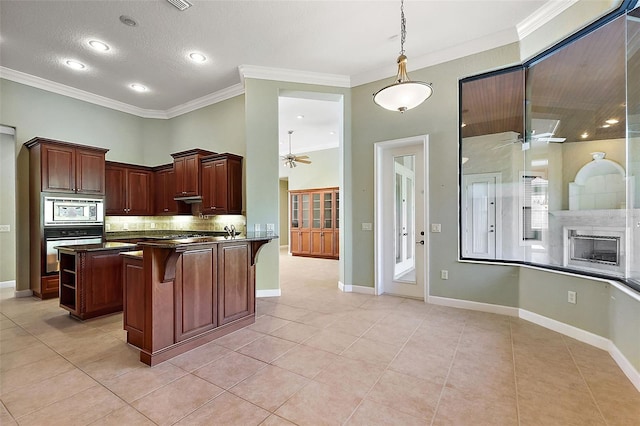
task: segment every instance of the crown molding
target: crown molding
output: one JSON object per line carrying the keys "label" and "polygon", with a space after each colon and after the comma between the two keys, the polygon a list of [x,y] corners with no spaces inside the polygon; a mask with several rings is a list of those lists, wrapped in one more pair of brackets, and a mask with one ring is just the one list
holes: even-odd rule
{"label": "crown molding", "polygon": [[[418,70],[482,52],[512,43],[518,42],[517,35],[514,28],[510,28],[454,46],[443,49],[429,54],[416,57],[409,56],[408,61],[409,69],[408,70],[409,74]],[[370,83],[376,81],[387,79],[391,80],[397,73],[397,66],[395,61],[389,61],[389,65],[384,68],[380,68],[352,76],[351,80],[353,87]]]}
{"label": "crown molding", "polygon": [[163,111],[142,109],[128,104],[81,90],[62,84],[4,67],[0,67],[0,77],[9,80],[26,85],[72,98],[141,117],[146,118],[167,118],[166,113]]}
{"label": "crown molding", "polygon": [[163,119],[169,119],[224,100],[240,95],[244,93],[244,88],[242,84],[237,84],[221,90],[164,111],[139,108],[128,104],[81,90],[35,76],[4,67],[0,67],[0,78],[5,79],[33,87],[115,110],[144,118]]}
{"label": "crown molding", "polygon": [[547,2],[532,14],[516,25],[517,32],[520,40],[522,40],[535,31],[573,5],[579,1],[577,0],[556,0]]}
{"label": "crown molding", "polygon": [[189,112],[235,97],[245,93],[244,85],[241,82],[221,90],[177,106],[169,109],[165,111],[167,118],[173,118]]}
{"label": "crown molding", "polygon": [[247,65],[241,65],[238,68],[243,86],[245,78],[252,78],[257,79],[301,83],[351,88],[351,80],[349,76],[341,75],[285,69],[259,66]]}

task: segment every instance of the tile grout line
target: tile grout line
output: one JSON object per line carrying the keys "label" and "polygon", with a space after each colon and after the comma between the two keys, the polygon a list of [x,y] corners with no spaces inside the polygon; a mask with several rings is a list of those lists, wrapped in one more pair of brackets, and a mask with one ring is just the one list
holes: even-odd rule
{"label": "tile grout line", "polygon": [[467,318],[465,318],[463,327],[459,335],[457,344],[455,349],[444,380],[441,391],[435,406],[434,413],[431,420],[430,425],[433,426],[436,418],[440,403],[444,394],[446,387],[453,365],[455,361],[462,337],[467,326]]}
{"label": "tile grout line", "polygon": [[515,393],[516,403],[516,416],[518,425],[521,425],[520,406],[520,401],[518,389],[518,381],[516,373],[516,356],[513,337],[513,323],[510,319],[509,323],[510,339],[512,355],[512,363],[514,382]]}
{"label": "tile grout line", "polygon": [[588,383],[573,354],[567,343],[566,337],[561,335],[564,344],[566,349],[569,353],[569,354],[585,385],[586,386],[592,401],[596,407],[601,417],[605,424],[605,426],[609,424],[602,411]]}
{"label": "tile grout line", "polygon": [[[379,382],[382,377],[389,367],[402,351],[406,346],[411,338],[417,331],[419,327],[423,324],[426,319],[431,308],[431,306],[427,313],[413,331],[392,359],[387,365],[375,382],[369,389],[361,400],[357,405],[349,416],[343,424],[345,424],[352,418],[355,413],[366,399],[373,389]],[[392,407],[387,407],[401,412],[405,414],[410,415],[409,413],[405,413]]]}

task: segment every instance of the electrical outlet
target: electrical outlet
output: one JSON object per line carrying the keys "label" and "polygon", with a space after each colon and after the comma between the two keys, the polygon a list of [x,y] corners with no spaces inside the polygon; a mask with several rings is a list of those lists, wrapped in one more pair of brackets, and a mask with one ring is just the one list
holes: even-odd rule
{"label": "electrical outlet", "polygon": [[261,225],[259,223],[255,223],[257,224],[254,224],[254,232],[260,232],[261,230]]}
{"label": "electrical outlet", "polygon": [[372,223],[362,223],[361,226],[363,231],[371,231],[372,229]]}
{"label": "electrical outlet", "polygon": [[448,280],[449,276],[448,278],[448,270],[441,270],[441,279],[444,280]]}
{"label": "electrical outlet", "polygon": [[568,294],[567,299],[568,303],[575,304],[577,303],[577,293],[574,291],[568,291]]}
{"label": "electrical outlet", "polygon": [[268,223],[267,225],[266,223],[266,232],[269,234],[274,234],[275,229],[275,225],[273,224]]}
{"label": "electrical outlet", "polygon": [[151,229],[155,229],[156,227],[156,223],[152,223],[154,222],[150,223],[150,227]]}
{"label": "electrical outlet", "polygon": [[10,225],[0,225],[0,232],[10,232]]}
{"label": "electrical outlet", "polygon": [[434,233],[440,233],[441,231],[441,224],[434,223],[432,224],[431,225],[431,232]]}
{"label": "electrical outlet", "polygon": [[107,223],[106,225],[105,223],[105,231],[107,231],[107,232],[111,230],[111,224]]}
{"label": "electrical outlet", "polygon": [[123,230],[129,230],[129,224],[127,223],[123,223]]}

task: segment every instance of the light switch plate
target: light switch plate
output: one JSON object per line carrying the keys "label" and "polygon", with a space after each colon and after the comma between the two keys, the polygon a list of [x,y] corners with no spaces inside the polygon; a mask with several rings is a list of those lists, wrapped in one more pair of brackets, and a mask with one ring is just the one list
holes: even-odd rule
{"label": "light switch plate", "polygon": [[0,232],[10,232],[10,225],[0,225]]}
{"label": "light switch plate", "polygon": [[361,226],[363,231],[371,231],[372,229],[372,223],[362,223]]}
{"label": "light switch plate", "polygon": [[257,224],[254,224],[254,232],[260,232],[261,230],[261,225],[259,223],[255,223]]}
{"label": "light switch plate", "polygon": [[434,224],[431,224],[431,232],[434,233],[440,233],[441,231],[441,224],[436,223],[432,223]]}

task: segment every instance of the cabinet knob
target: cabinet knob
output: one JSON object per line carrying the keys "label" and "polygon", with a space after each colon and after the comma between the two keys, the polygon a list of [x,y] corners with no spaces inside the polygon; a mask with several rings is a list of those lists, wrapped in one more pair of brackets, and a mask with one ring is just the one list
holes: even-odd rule
{"label": "cabinet knob", "polygon": [[165,208],[164,211],[166,212],[170,209],[167,208]]}

